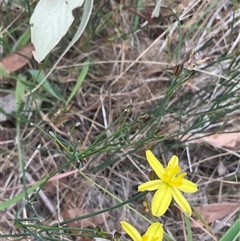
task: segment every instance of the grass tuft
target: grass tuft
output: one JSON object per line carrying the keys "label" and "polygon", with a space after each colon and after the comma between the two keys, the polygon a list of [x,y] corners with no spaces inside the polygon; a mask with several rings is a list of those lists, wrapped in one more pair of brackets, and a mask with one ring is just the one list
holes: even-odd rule
{"label": "grass tuft", "polygon": [[[165,166],[173,154],[178,155],[182,168],[188,172],[189,179],[197,183],[199,188],[198,194],[186,196],[193,207],[216,203],[239,203],[239,116],[240,110],[239,59],[239,10],[237,1],[202,1],[162,2],[159,17],[150,19],[156,1],[95,1],[89,23],[80,40],[63,56],[61,55],[73,37],[79,25],[79,20],[75,21],[68,33],[46,59],[40,65],[21,50],[30,43],[29,20],[36,3],[9,1],[0,3],[3,20],[1,31],[1,68],[2,78],[0,84],[0,111],[8,119],[0,123],[0,217],[0,238],[19,238],[33,240],[79,240],[81,234],[86,238],[107,237],[114,230],[120,230],[120,220],[127,220],[141,232],[145,231],[152,218],[150,214],[144,214],[143,201],[151,200],[151,194],[137,193],[137,186],[148,178],[149,171],[144,152],[150,148]],[[202,211],[198,218],[206,223],[200,228],[193,228],[190,220],[179,213],[173,204],[169,211],[160,220],[164,225],[166,240],[237,240],[239,220],[237,210],[230,210],[227,216],[209,222]],[[10,70],[6,60],[13,53],[25,57],[28,61],[21,67]],[[9,104],[3,101],[5,96],[13,92],[17,106],[16,111],[8,113]],[[224,133],[232,134],[229,143],[224,142]],[[81,14],[80,8],[74,14]]]}

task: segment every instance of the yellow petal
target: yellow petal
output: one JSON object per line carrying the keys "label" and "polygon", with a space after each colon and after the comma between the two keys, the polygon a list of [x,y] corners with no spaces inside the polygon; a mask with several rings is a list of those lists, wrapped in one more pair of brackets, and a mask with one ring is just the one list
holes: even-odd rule
{"label": "yellow petal", "polygon": [[122,221],[120,223],[122,227],[122,228],[133,240],[134,241],[142,241],[142,238],[138,231],[130,224],[128,222]]}
{"label": "yellow petal", "polygon": [[151,180],[153,181],[149,181],[138,186],[138,191],[152,191],[157,189],[162,185],[163,181],[159,180]]}
{"label": "yellow petal", "polygon": [[192,212],[191,208],[188,202],[182,194],[177,188],[173,187],[172,188],[172,193],[173,197],[176,202],[184,212],[190,216],[191,216]]}
{"label": "yellow petal", "polygon": [[164,168],[160,162],[158,160],[153,154],[150,150],[147,150],[146,152],[146,156],[149,163],[152,168],[155,172],[157,176],[161,179],[162,179],[164,172],[165,174],[165,170]]}
{"label": "yellow petal", "polygon": [[188,193],[193,193],[197,191],[198,189],[196,184],[188,180],[184,179],[182,181],[182,185],[177,187],[179,188],[178,189],[181,191]]}
{"label": "yellow petal", "polygon": [[175,155],[173,155],[170,160],[168,164],[168,167],[173,168],[177,166],[178,166],[178,157]]}
{"label": "yellow petal", "polygon": [[142,240],[151,241],[162,241],[163,237],[163,233],[164,233],[163,231],[162,224],[157,222],[156,223],[152,223],[149,227],[144,235],[143,234]]}
{"label": "yellow petal", "polygon": [[152,205],[151,210],[152,208],[152,214],[155,216],[162,216],[167,210],[169,206],[172,199],[172,195],[171,188],[167,185],[163,183],[159,189],[156,192],[153,197],[152,201]]}

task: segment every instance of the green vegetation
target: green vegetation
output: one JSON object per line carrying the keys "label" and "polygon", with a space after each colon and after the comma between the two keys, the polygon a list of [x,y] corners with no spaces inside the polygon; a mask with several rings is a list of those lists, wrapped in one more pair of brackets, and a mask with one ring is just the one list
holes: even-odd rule
{"label": "green vegetation", "polygon": [[[9,0],[2,1],[0,10],[2,21],[0,40],[1,48],[0,117],[0,237],[6,240],[77,240],[82,236],[86,239],[97,237],[119,240],[119,232],[113,238],[111,232],[121,230],[120,221],[125,220],[132,224],[142,235],[153,220],[162,222],[166,240],[216,240],[227,241],[239,239],[239,192],[240,167],[239,154],[240,72],[239,43],[240,13],[237,1],[229,1],[224,4],[220,1],[180,2],[162,1],[159,17],[150,18],[156,2],[139,0],[123,1],[96,0],[87,26],[81,37],[63,57],[62,54],[74,36],[80,24],[80,17],[76,18],[66,35],[40,64],[35,61],[31,52],[29,21],[37,2]],[[187,178],[198,185],[198,192],[185,196],[193,208],[193,215],[187,218],[173,202],[165,216],[155,218],[147,211],[152,198],[151,193],[138,193],[137,186],[149,179],[149,167],[145,155],[146,150],[151,150],[165,167],[171,156],[177,155],[182,169],[188,173]],[[74,16],[82,16],[82,7],[73,11]],[[216,204],[209,212],[206,207],[210,204]],[[196,228],[196,220],[203,224]],[[10,110],[15,106],[15,111]]]}

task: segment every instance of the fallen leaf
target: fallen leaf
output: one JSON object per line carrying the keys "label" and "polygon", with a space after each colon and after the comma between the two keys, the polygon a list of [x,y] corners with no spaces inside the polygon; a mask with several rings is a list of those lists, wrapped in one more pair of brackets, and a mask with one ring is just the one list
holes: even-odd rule
{"label": "fallen leaf", "polygon": [[223,163],[224,162],[219,162],[217,169],[219,177],[220,176],[222,176],[227,173],[227,169]]}
{"label": "fallen leaf", "polygon": [[86,236],[88,235],[87,231],[84,236],[84,233],[81,234],[83,235],[76,237],[76,241],[91,241],[95,240],[96,241],[96,238]]}
{"label": "fallen leaf", "polygon": [[66,33],[74,20],[74,15],[73,17],[72,11],[76,8],[82,6],[84,0],[67,1],[67,0],[63,1],[55,0],[50,1],[48,0],[42,0],[38,2],[38,3],[30,20],[31,28],[31,41],[35,47],[35,51],[33,51],[34,58],[40,63],[47,55],[57,44]]}
{"label": "fallen leaf", "polygon": [[[105,222],[103,221],[109,217],[109,214],[105,213],[97,215],[89,217],[78,221],[67,223],[67,226],[70,228],[78,228],[95,227]],[[95,212],[99,210],[93,209],[87,209],[73,208],[69,208],[69,206],[67,205],[65,205],[62,215],[64,220],[72,219],[76,217],[80,217],[84,215],[90,214]],[[77,232],[72,232],[75,233]]]}
{"label": "fallen leaf", "polygon": [[[5,96],[0,96],[0,109],[2,109],[2,111],[0,113],[0,122],[3,122],[7,120],[7,115],[12,113],[16,111],[17,109],[17,104],[18,102],[16,100],[15,95],[11,94],[9,94]],[[41,106],[42,100],[40,99],[36,99],[35,102],[30,105],[33,109],[36,109],[35,103],[39,107]],[[32,115],[31,111],[28,116],[29,119]]]}
{"label": "fallen leaf", "polygon": [[[235,133],[232,129],[229,133],[223,133],[219,134],[207,135],[207,133],[203,134],[204,133],[199,133],[192,135],[186,134],[188,135],[181,136],[181,141],[187,140],[189,144],[190,143],[196,143],[194,144],[201,143],[207,143],[217,148],[221,148],[223,147],[228,148],[234,150],[239,150],[240,148],[240,132],[236,130],[235,129]],[[195,139],[193,140],[188,140],[188,138]]]}
{"label": "fallen leaf", "polygon": [[0,60],[0,64],[2,64],[5,69],[8,73],[14,72],[19,69],[26,65],[32,57],[32,52],[34,49],[33,45],[31,44],[29,44],[18,51],[14,53],[12,53]]}
{"label": "fallen leaf", "polygon": [[52,195],[56,195],[57,190],[62,191],[64,190],[62,189],[64,189],[67,184],[68,186],[68,181],[67,177],[65,177],[60,179],[54,180],[53,180],[46,182],[42,188],[43,191]]}
{"label": "fallen leaf", "polygon": [[[221,219],[235,211],[238,208],[240,208],[240,203],[213,203],[211,204],[206,205],[202,206],[199,206],[194,208],[202,217],[208,224],[220,219]],[[196,219],[195,222],[191,222],[191,227],[195,227],[195,228],[204,226],[204,224],[198,219]]]}
{"label": "fallen leaf", "polygon": [[[56,187],[53,187],[53,182],[56,182],[56,180],[59,180],[63,178],[64,179],[69,176],[78,172],[80,171],[76,169],[77,170],[74,170],[63,173],[58,174],[49,179],[47,183],[43,186],[43,190],[47,192],[50,192],[54,190],[52,189]],[[23,188],[23,185],[18,185],[20,186],[15,186],[11,188],[6,188],[5,191],[10,191]],[[37,183],[38,182],[30,182],[32,183],[28,183],[26,186],[30,187]],[[65,181],[61,181],[62,185],[66,185]],[[48,182],[51,182],[50,186],[47,185]]]}
{"label": "fallen leaf", "polygon": [[0,122],[3,122],[7,120],[7,116],[4,114],[9,114],[15,111],[16,109],[16,104],[15,95],[11,94],[9,94],[7,95],[2,97],[1,95],[0,98],[0,108],[4,111],[2,112],[1,110],[0,115]]}

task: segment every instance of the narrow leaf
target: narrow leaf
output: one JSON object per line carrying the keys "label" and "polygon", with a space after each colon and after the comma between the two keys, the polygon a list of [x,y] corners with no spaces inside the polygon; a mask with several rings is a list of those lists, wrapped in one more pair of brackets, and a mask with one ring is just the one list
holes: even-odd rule
{"label": "narrow leaf", "polygon": [[[88,72],[89,66],[90,65],[84,65],[82,70],[73,89],[67,101],[65,106],[68,106],[69,103],[74,96],[77,92],[84,80]],[[89,63],[88,59],[85,63],[87,63],[85,64]]]}
{"label": "narrow leaf", "polygon": [[227,231],[220,239],[219,241],[237,241],[238,238],[240,238],[240,217]]}
{"label": "narrow leaf", "polygon": [[[42,86],[48,93],[54,97],[59,100],[63,100],[62,99],[56,92],[51,84],[47,79],[42,85]],[[38,83],[42,82],[43,79],[45,79],[45,75],[41,72],[37,70],[29,70],[29,72],[32,76]]]}

